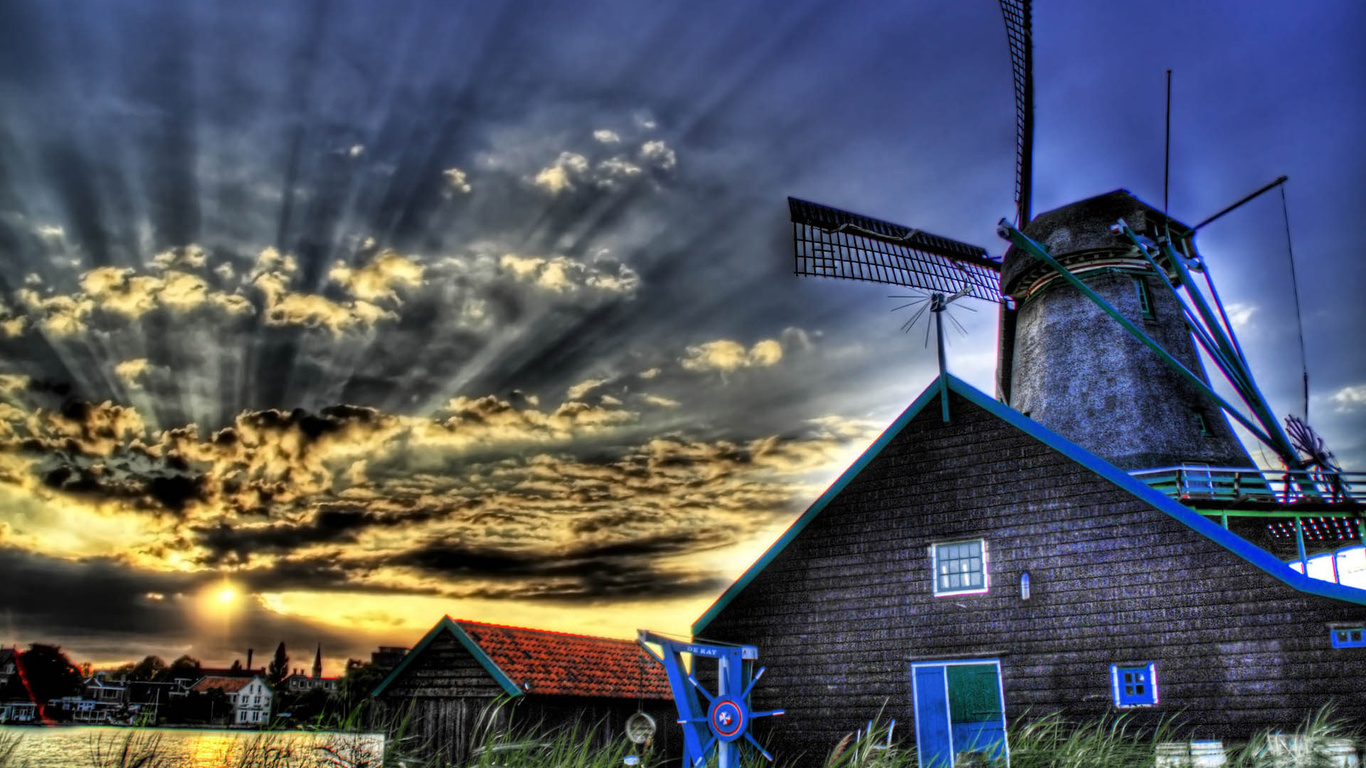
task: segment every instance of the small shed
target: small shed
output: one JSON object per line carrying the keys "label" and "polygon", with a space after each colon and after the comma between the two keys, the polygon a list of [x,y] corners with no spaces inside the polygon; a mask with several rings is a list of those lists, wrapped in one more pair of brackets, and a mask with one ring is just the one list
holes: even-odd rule
{"label": "small shed", "polygon": [[656,751],[681,743],[672,722],[676,720],[669,683],[661,665],[632,641],[579,635],[453,619],[444,616],[402,660],[371,694],[382,702],[391,722],[406,715],[409,719],[406,736],[415,739],[420,755],[461,766],[478,744],[480,721],[495,701],[506,697],[514,723],[533,727],[545,734],[572,724],[595,727],[600,742],[621,738],[626,721],[639,710],[653,717],[658,727],[652,745]]}
{"label": "small shed", "polygon": [[693,624],[693,633],[709,640],[756,645],[768,673],[752,693],[755,709],[786,709],[786,716],[766,721],[768,745],[796,765],[815,765],[841,737],[878,715],[897,719],[897,740],[918,743],[922,766],[978,764],[963,754],[981,750],[1008,759],[1007,725],[1023,717],[1059,710],[1075,722],[1125,714],[1131,726],[1150,726],[1174,716],[1197,738],[1239,740],[1263,728],[1291,728],[1332,700],[1354,724],[1366,721],[1366,591],[1307,577],[1199,511],[1189,508],[1007,406],[945,373]]}

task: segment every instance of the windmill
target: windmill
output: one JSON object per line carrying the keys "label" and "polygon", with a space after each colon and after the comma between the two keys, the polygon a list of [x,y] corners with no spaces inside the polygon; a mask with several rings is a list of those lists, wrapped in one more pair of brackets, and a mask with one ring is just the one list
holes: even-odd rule
{"label": "windmill", "polygon": [[[1011,244],[1003,258],[993,258],[986,248],[805,200],[789,198],[797,274],[869,281],[930,291],[937,316],[953,296],[992,302],[999,305],[998,396],[1016,409],[1128,471],[1173,464],[1251,467],[1252,461],[1227,423],[1230,418],[1275,452],[1289,471],[1306,468],[1257,386],[1194,243],[1195,230],[1120,190],[1031,217],[1033,119],[1032,16],[1029,0],[1000,0],[1011,57],[1016,111],[1015,222],[1001,220],[997,233]],[[1209,386],[1196,343],[1242,401],[1239,408]],[[1207,298],[1194,283],[1196,273],[1204,277],[1212,298]],[[1219,214],[1285,181],[1283,177]],[[944,418],[948,421],[947,395],[944,391]]]}

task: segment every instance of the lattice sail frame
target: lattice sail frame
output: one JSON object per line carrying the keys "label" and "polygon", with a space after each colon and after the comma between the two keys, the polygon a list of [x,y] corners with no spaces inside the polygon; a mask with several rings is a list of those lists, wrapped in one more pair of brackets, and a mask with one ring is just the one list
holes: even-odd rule
{"label": "lattice sail frame", "polygon": [[1017,206],[1017,226],[1022,227],[1031,220],[1033,120],[1032,27],[1032,12],[1030,0],[1000,0],[1010,52],[1016,109],[1016,160],[1015,199]]}
{"label": "lattice sail frame", "polygon": [[1003,301],[999,288],[1000,264],[983,248],[901,225],[798,199],[788,197],[794,235],[795,273],[799,275],[843,278],[918,288],[952,295],[966,290],[966,295],[995,303]]}

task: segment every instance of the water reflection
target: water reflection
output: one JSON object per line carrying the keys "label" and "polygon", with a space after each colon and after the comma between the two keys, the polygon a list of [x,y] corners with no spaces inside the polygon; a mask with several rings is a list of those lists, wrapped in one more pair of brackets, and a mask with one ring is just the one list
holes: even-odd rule
{"label": "water reflection", "polygon": [[136,729],[82,726],[49,728],[0,726],[0,745],[17,738],[18,746],[6,768],[94,768],[139,764],[163,768],[378,768],[382,758],[384,741],[381,734],[356,734],[170,729]]}

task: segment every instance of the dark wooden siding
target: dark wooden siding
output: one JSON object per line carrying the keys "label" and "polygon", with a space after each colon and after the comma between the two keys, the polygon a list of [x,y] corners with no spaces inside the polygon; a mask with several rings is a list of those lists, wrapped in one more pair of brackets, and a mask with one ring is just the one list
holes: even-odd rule
{"label": "dark wooden siding", "polygon": [[[788,715],[768,721],[770,745],[816,758],[884,707],[905,738],[914,738],[909,662],[969,657],[1000,658],[1008,719],[1060,709],[1079,719],[1111,713],[1110,663],[1156,661],[1161,704],[1129,711],[1143,725],[1179,711],[1198,737],[1241,738],[1262,727],[1291,727],[1331,698],[1354,720],[1366,722],[1366,649],[1334,650],[1329,637],[1330,622],[1366,622],[1366,608],[1299,592],[954,393],[951,424],[943,425],[937,402],[916,417],[701,634],[709,639],[756,644],[767,673],[753,695],[757,709],[786,708]],[[934,598],[931,592],[931,544],[979,537],[987,540],[991,593]],[[1031,573],[1032,599],[1020,600],[1019,577]]]}
{"label": "dark wooden siding", "polygon": [[466,760],[477,736],[478,726],[487,709],[505,691],[451,633],[444,632],[433,640],[383,694],[382,699],[392,722],[407,717],[406,747],[425,757],[436,758],[458,764]]}

